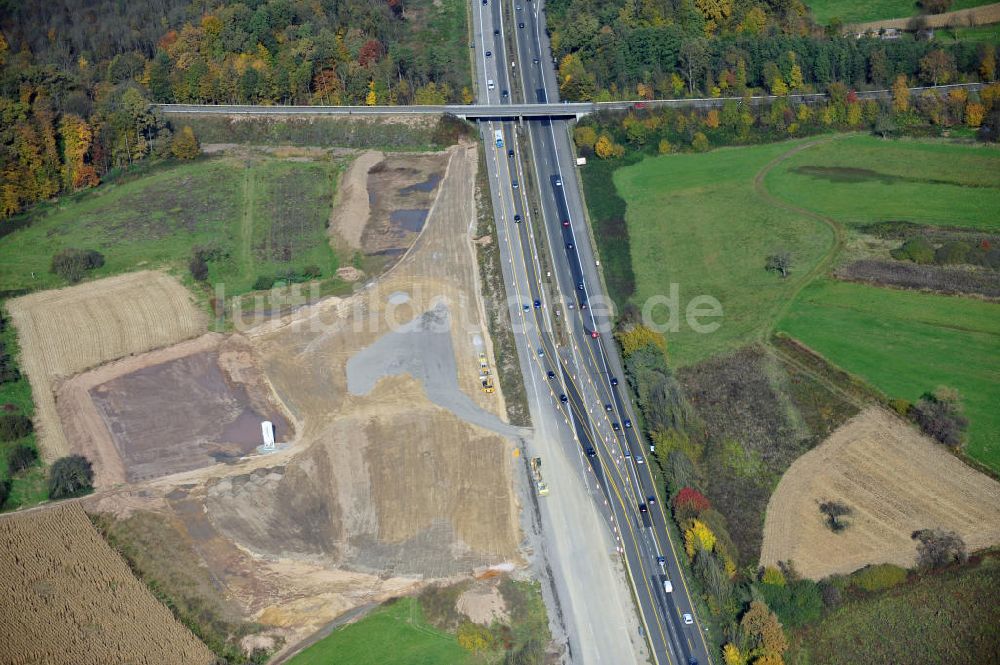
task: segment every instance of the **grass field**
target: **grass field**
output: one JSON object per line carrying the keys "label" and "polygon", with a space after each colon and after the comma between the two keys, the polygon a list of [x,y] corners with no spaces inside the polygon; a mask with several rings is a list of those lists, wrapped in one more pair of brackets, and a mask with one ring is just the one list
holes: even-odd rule
{"label": "grass field", "polygon": [[973,565],[923,577],[870,598],[851,600],[816,624],[795,634],[796,654],[787,654],[784,662],[814,665],[881,665],[887,663],[962,663],[975,664],[995,663],[1000,649],[1000,631],[995,630],[1000,618],[995,592],[1000,586],[1000,559],[989,555],[978,565]]}
{"label": "grass field", "polygon": [[257,277],[317,265],[323,278],[334,274],[338,261],[327,243],[325,227],[332,204],[338,166],[328,162],[295,162],[266,159],[245,162],[222,158],[153,168],[147,176],[64,198],[58,204],[37,208],[29,225],[1,238],[0,288],[37,290],[64,285],[49,269],[52,255],[65,247],[96,249],[104,255],[107,263],[92,276],[105,276],[140,268],[166,266],[184,274],[194,246],[218,247],[225,257],[210,263],[210,282],[225,282],[228,296],[249,291]]}
{"label": "grass field", "polygon": [[858,284],[821,280],[805,288],[777,327],[820,353],[839,366],[862,377],[890,396],[912,400],[939,385],[947,385],[960,391],[970,423],[967,454],[1000,472],[1000,383],[1000,308],[994,304],[971,299],[886,289]]}
{"label": "grass field", "polygon": [[[770,145],[650,158],[615,171],[613,181],[628,204],[626,215],[636,289],[631,301],[641,308],[653,296],[669,295],[672,282],[679,285],[681,318],[680,331],[667,333],[671,362],[684,366],[741,345],[765,332],[782,303],[789,298],[807,273],[833,245],[833,231],[818,221],[771,206],[756,195],[753,182],[755,175],[772,160],[802,143],[798,141]],[[693,297],[704,294],[717,298],[724,308],[719,330],[708,334],[695,333],[683,320],[686,306]],[[791,254],[794,266],[785,280],[763,269],[768,255],[785,250]]]}
{"label": "grass field", "polygon": [[[36,433],[32,433],[18,440],[0,443],[0,481],[10,479],[11,483],[10,493],[2,506],[3,510],[13,510],[23,506],[33,505],[48,498],[48,494],[45,473],[40,463],[14,476],[10,474],[7,462],[9,451],[19,444],[26,444],[37,449]],[[34,410],[30,384],[21,367],[21,373],[20,380],[0,384],[0,405],[13,405],[12,412],[32,417]],[[4,352],[16,358],[19,354],[14,326],[7,319],[7,325],[0,332],[0,341],[4,346]]]}
{"label": "grass field", "polygon": [[434,628],[425,619],[419,603],[415,598],[404,598],[380,608],[358,622],[339,629],[288,661],[289,665],[456,665],[472,661],[470,655],[459,646],[454,636]]}
{"label": "grass field", "polygon": [[[911,0],[813,0],[805,3],[820,24],[827,24],[834,18],[838,18],[845,23],[855,23],[886,19],[903,18],[919,13],[919,5]],[[988,4],[991,0],[955,0],[949,9],[953,11]]]}
{"label": "grass field", "polygon": [[775,168],[766,178],[766,186],[772,194],[810,210],[832,217],[849,226],[883,220],[906,220],[926,224],[992,230],[1000,229],[1000,217],[995,213],[1000,207],[1000,149],[925,141],[886,141],[866,135],[855,135],[816,145],[795,155]]}

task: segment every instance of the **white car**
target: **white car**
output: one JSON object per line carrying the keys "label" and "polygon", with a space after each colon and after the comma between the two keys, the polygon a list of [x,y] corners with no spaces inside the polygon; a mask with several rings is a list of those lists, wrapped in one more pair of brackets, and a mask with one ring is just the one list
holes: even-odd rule
{"label": "white car", "polygon": [[694,623],[692,615],[688,613],[684,613],[683,616],[683,620],[685,625],[690,625]]}
{"label": "white car", "polygon": [[663,584],[664,588],[665,593],[672,593],[673,589],[672,582],[669,580],[664,580]]}

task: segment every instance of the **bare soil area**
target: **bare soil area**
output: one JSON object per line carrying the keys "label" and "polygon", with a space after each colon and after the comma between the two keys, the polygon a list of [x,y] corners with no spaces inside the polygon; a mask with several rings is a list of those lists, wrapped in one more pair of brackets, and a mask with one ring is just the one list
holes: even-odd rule
{"label": "bare soil area", "polygon": [[44,663],[48,665],[156,665],[165,664],[192,665],[213,663],[215,657],[189,630],[175,620],[170,611],[153,597],[145,585],[134,577],[125,561],[105,543],[77,502],[52,508],[0,517],[0,584],[4,590],[0,604],[0,661],[14,665]]}
{"label": "bare soil area", "polygon": [[[835,431],[827,440],[795,461],[781,479],[768,504],[760,565],[774,565],[779,561],[792,561],[798,573],[815,580],[836,573],[849,573],[868,564],[888,562],[907,567],[915,565],[916,548],[910,534],[917,529],[940,527],[958,532],[971,551],[1000,543],[1000,483],[964,464],[940,446],[888,412],[870,407]],[[837,534],[828,528],[818,507],[821,502],[838,499],[851,509],[846,528]]]}
{"label": "bare soil area", "polygon": [[383,153],[376,151],[365,151],[357,157],[342,177],[336,201],[330,216],[329,233],[333,236],[338,236],[352,249],[361,249],[361,237],[370,215],[370,208],[367,184],[369,170],[384,159]]}
{"label": "bare soil area", "polygon": [[253,352],[244,339],[238,336],[206,335],[188,343],[133,357],[81,374],[60,387],[58,407],[73,449],[97,463],[96,488],[102,489],[121,482],[136,482],[226,462],[234,462],[262,445],[261,421],[273,422],[277,442],[290,440],[294,430],[274,402],[265,379],[257,368]]}
{"label": "bare soil area", "polygon": [[[142,491],[152,498],[136,511],[134,492],[103,496],[94,510],[142,517],[144,509],[168,518],[178,542],[190,542],[197,559],[189,565],[205,566],[219,591],[245,611],[245,617],[282,630],[289,646],[351,608],[410,591],[431,580],[471,574],[475,568],[520,562],[518,508],[513,490],[516,438],[524,432],[505,423],[503,395],[481,390],[480,356],[490,368],[497,366],[483,322],[471,232],[476,215],[473,187],[478,163],[475,146],[462,146],[438,155],[396,156],[397,165],[382,174],[369,174],[368,186],[394,190],[373,206],[387,212],[405,198],[426,209],[426,224],[397,237],[407,247],[386,275],[347,298],[328,298],[246,332],[239,342],[198,341],[175,358],[142,365],[138,373],[117,373],[77,385],[77,394],[94,394],[118,440],[136,439],[142,406],[128,404],[130,394],[147,394],[147,414],[156,400],[179,399],[174,415],[190,411],[195,421],[176,451],[151,453],[178,433],[172,424],[154,432],[151,440],[135,444],[133,456],[181,472],[142,483]],[[292,444],[271,454],[251,456],[234,463],[184,471],[179,458],[206,459],[219,451],[194,440],[225,430],[225,423],[208,422],[221,413],[236,423],[239,405],[265,413],[252,399],[231,399],[236,386],[268,385],[297,434]],[[251,357],[241,368],[259,368],[261,380],[233,377],[232,366],[218,361],[224,381],[210,367],[231,343]],[[364,238],[379,238],[380,247],[392,247],[385,235],[366,229]]]}
{"label": "bare soil area", "polygon": [[207,328],[206,315],[195,306],[192,297],[176,279],[162,272],[144,271],[95,281],[72,287],[32,294],[8,301],[7,306],[17,330],[22,351],[21,364],[31,382],[41,454],[48,462],[68,454],[70,447],[59,421],[53,391],[57,383],[81,371],[118,358],[167,346],[204,333]]}

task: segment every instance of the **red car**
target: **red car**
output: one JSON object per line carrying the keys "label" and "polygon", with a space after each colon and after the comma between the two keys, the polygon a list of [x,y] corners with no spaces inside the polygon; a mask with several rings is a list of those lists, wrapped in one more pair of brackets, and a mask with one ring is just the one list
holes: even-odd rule
{"label": "red car", "polygon": [[599,338],[600,335],[598,331],[595,330],[590,332],[590,334],[593,339],[595,339]]}
{"label": "red car", "polygon": [[565,228],[569,227],[570,225],[570,221],[568,220],[563,220],[562,222],[562,226]]}

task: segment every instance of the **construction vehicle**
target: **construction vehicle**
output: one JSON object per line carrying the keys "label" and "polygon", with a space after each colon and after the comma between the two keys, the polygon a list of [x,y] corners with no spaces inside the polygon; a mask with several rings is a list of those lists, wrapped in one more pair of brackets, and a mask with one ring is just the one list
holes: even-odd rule
{"label": "construction vehicle", "polygon": [[483,391],[486,393],[494,393],[495,389],[491,375],[487,358],[485,353],[479,353],[479,359],[480,379]]}
{"label": "construction vehicle", "polygon": [[547,485],[543,480],[541,470],[541,457],[535,457],[530,460],[530,464],[537,491],[540,496],[545,496],[549,494],[549,490]]}

